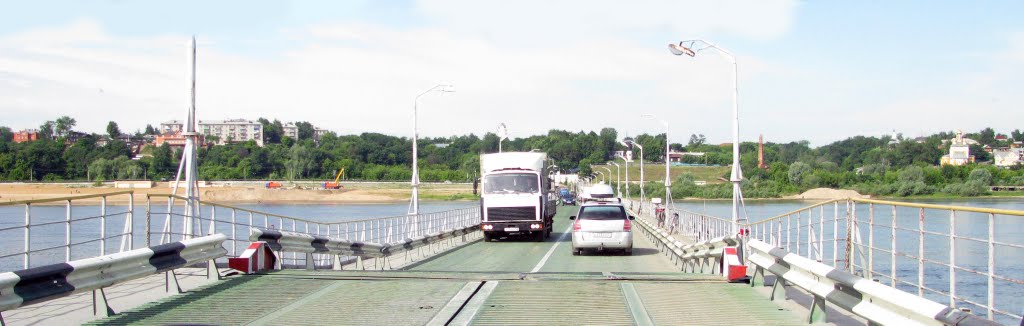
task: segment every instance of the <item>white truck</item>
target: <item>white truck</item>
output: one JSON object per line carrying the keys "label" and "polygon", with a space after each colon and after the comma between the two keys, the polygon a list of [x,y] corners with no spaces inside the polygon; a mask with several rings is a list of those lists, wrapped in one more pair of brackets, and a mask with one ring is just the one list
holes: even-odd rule
{"label": "white truck", "polygon": [[546,153],[536,152],[503,152],[505,153],[482,154],[480,158],[482,191],[480,200],[482,219],[481,228],[484,233],[484,241],[491,241],[507,235],[525,235],[536,241],[542,241],[550,235],[553,225],[553,218],[556,212],[556,202],[551,195],[551,182],[547,174],[548,162]]}

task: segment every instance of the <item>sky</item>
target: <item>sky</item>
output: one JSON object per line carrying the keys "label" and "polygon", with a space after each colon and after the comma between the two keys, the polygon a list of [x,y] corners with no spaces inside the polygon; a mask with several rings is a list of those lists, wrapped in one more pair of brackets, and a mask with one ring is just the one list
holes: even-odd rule
{"label": "sky", "polygon": [[237,118],[306,121],[341,134],[376,132],[400,136],[412,136],[414,98],[438,84],[454,84],[454,93],[429,92],[418,98],[419,135],[436,137],[493,132],[504,122],[512,138],[544,133],[551,129],[595,131],[612,126],[622,135],[665,132],[663,123],[640,116],[648,113],[667,123],[671,141],[686,143],[691,134],[704,134],[712,144],[732,141],[733,70],[729,58],[714,49],[702,50],[694,57],[671,55],[666,45],[692,39],[707,40],[736,55],[741,140],[754,142],[761,133],[769,143],[807,140],[816,146],[857,135],[878,136],[897,133],[912,137],[953,130],[976,131],[989,126],[1004,134],[1024,126],[1024,1],[961,2],[957,1],[638,1],[483,0],[421,1],[175,1],[171,2],[90,0],[84,1],[24,1],[8,3],[0,14],[0,125],[20,131],[67,114],[77,120],[80,131],[103,133],[109,120],[130,131],[184,117],[189,103],[187,47],[193,34],[198,40],[196,116],[203,121]]}

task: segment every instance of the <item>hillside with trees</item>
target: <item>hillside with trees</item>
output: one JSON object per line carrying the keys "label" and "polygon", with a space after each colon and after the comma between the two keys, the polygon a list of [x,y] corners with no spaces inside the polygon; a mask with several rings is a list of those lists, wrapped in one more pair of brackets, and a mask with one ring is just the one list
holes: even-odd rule
{"label": "hillside with trees", "polygon": [[[938,166],[939,159],[947,151],[952,133],[941,133],[919,138],[857,136],[814,148],[807,141],[764,144],[767,169],[757,169],[757,144],[749,141],[741,144],[745,197],[779,197],[818,187],[854,189],[866,194],[896,196],[943,194],[973,196],[987,194],[989,185],[1024,185],[1024,173],[1019,166],[1005,170],[985,163],[992,158],[981,146],[1008,147],[1013,139],[1024,139],[1024,133],[1015,130],[1005,137],[997,137],[995,130],[988,128],[965,136],[980,142],[970,148],[979,163],[962,166]],[[284,136],[281,121],[262,118],[265,146],[260,148],[254,141],[205,146],[199,149],[200,177],[209,180],[261,180],[265,179],[316,180],[332,179],[339,169],[344,168],[346,179],[406,181],[411,177],[411,139],[375,133],[339,135],[329,132],[314,140],[313,124],[298,121],[298,139]],[[0,126],[0,181],[85,181],[172,178],[177,171],[181,150],[166,146],[147,146],[133,159],[129,146],[122,139],[156,134],[156,129],[147,125],[144,132],[126,133],[113,121],[107,124],[106,133],[78,135],[71,143],[75,119],[65,116],[42,124],[39,129],[40,140],[16,143],[11,128]],[[506,140],[501,144],[505,151],[527,151],[535,149],[547,152],[561,170],[591,175],[591,167],[612,160],[614,151],[625,150],[618,140],[622,138],[614,128],[603,128],[596,132],[552,130],[546,134]],[[499,140],[497,134],[487,133],[419,139],[421,181],[469,182],[478,176],[479,154],[497,152]],[[731,164],[731,144],[716,145],[707,143],[704,135],[694,134],[687,144],[669,144],[674,151],[703,152],[705,156],[685,156],[686,163],[714,165]],[[694,175],[683,174],[673,184],[673,195],[679,197],[729,198],[731,190],[728,184],[694,185]],[[665,135],[640,134],[632,137],[646,149],[644,159],[648,162],[664,162]],[[664,193],[663,184],[655,181],[646,183],[647,194],[657,196]]]}

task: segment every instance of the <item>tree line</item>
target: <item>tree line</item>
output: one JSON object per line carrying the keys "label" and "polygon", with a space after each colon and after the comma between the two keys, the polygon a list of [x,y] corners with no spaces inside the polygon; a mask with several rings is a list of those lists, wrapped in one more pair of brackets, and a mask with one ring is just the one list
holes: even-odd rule
{"label": "tree line", "polygon": [[[940,157],[948,151],[948,140],[954,136],[950,131],[910,140],[901,135],[876,137],[856,136],[814,148],[806,141],[764,144],[764,155],[768,169],[757,169],[757,142],[741,142],[741,164],[745,175],[744,192],[747,197],[778,197],[818,187],[855,189],[866,194],[902,196],[944,193],[969,196],[987,193],[989,185],[1024,185],[1024,172],[1020,168],[1002,169],[984,163],[992,158],[981,146],[1008,147],[1011,139],[1024,139],[1024,133],[1016,130],[1002,137],[989,127],[965,136],[980,142],[970,148],[980,163],[963,166],[938,166]],[[343,167],[346,179],[404,181],[411,179],[412,143],[410,138],[374,133],[343,135],[328,132],[317,138],[312,124],[299,121],[297,139],[285,136],[281,121],[260,118],[265,145],[261,148],[254,140],[199,148],[199,177],[212,180],[245,179],[329,180]],[[10,127],[0,127],[0,181],[34,181],[143,179],[158,180],[171,178],[176,174],[181,154],[180,149],[167,146],[147,146],[135,158],[124,140],[157,133],[153,126],[126,136],[115,122],[108,123],[106,135],[89,134],[68,142],[76,120],[65,116],[45,123],[40,127],[40,140],[15,144]],[[619,159],[613,153],[625,150],[617,131],[611,127],[595,131],[549,130],[547,134],[503,140],[493,133],[419,139],[421,181],[473,181],[479,175],[479,154],[497,152],[499,144],[506,151],[546,151],[561,171],[590,175],[592,166]],[[696,164],[727,165],[731,163],[732,144],[708,144],[704,135],[693,134],[686,144],[676,143],[668,144],[673,151],[705,153],[701,156],[683,156],[683,162]],[[728,184],[694,185],[693,175],[682,175],[673,185],[673,195],[682,197],[728,198],[732,194]],[[631,138],[644,148],[643,159],[648,162],[664,162],[665,134],[640,134]],[[665,191],[662,184],[649,181],[647,193],[657,196]],[[634,149],[635,159],[641,154]]]}

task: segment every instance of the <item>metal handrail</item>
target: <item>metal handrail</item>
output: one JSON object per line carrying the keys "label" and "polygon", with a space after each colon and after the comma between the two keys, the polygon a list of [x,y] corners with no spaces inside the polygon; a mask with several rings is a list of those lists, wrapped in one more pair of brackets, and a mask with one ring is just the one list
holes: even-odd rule
{"label": "metal handrail", "polygon": [[24,200],[14,201],[0,202],[0,206],[7,206],[42,203],[58,201],[78,200],[94,198],[107,197],[128,194],[133,194],[134,190],[128,190],[124,191],[118,191],[105,193],[81,195],[47,198]]}
{"label": "metal handrail", "polygon": [[1024,216],[1024,211],[999,209],[986,208],[963,206],[945,205],[927,204],[893,201],[889,201],[861,198],[851,198],[847,199],[842,199],[860,203],[888,205],[930,209],[950,210],[991,214],[1018,216]]}
{"label": "metal handrail", "polygon": [[[997,304],[1010,298],[995,291],[997,281],[1007,284],[1024,285],[1024,280],[1019,276],[1005,274],[1009,271],[994,263],[996,249],[1024,249],[1024,244],[997,240],[996,226],[997,216],[1024,217],[1024,211],[853,198],[826,201],[759,221],[742,224],[742,228],[750,230],[750,236],[804,257],[824,263],[868,279],[883,279],[886,285],[913,293],[921,297],[946,298],[943,302],[950,307],[975,307],[977,312],[991,320],[1021,320],[1021,316]],[[925,268],[947,274],[948,288],[927,283]],[[984,246],[987,250],[975,255],[982,258],[963,263],[965,253],[957,253],[962,246]],[[979,287],[966,290],[958,287],[957,279],[966,276],[986,279]],[[957,222],[965,219],[982,224],[971,230],[961,230],[965,227]],[[961,213],[979,213],[987,216],[966,216]]]}
{"label": "metal handrail", "polygon": [[[123,190],[94,194],[0,202],[0,207],[24,206],[24,218],[21,223],[0,228],[0,237],[22,241],[22,247],[20,251],[0,255],[4,262],[0,270],[26,269],[39,265],[34,259],[37,253],[64,249],[63,262],[71,261],[73,257],[81,257],[83,253],[90,253],[95,249],[98,257],[116,251],[108,249],[108,242],[120,238],[120,248],[111,248],[121,252],[134,249],[134,190]],[[99,213],[77,214],[74,208],[81,200],[100,198],[100,202],[88,205],[99,205]],[[108,211],[108,198],[114,196],[127,195],[127,210]],[[120,232],[107,232],[111,217],[117,217],[121,223]],[[50,210],[64,205],[63,213],[40,213],[34,208],[46,207]],[[23,257],[19,267],[9,260],[17,256]],[[91,232],[81,233],[84,224]],[[98,227],[98,232],[93,231]]]}

